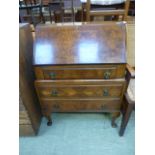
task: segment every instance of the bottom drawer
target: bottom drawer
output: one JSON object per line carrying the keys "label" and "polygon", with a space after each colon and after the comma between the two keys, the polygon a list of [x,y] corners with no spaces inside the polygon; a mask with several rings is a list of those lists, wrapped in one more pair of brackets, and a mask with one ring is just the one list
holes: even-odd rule
{"label": "bottom drawer", "polygon": [[121,101],[120,99],[83,99],[79,100],[79,99],[68,100],[63,99],[59,100],[43,99],[41,102],[42,106],[42,110],[44,114],[46,114],[52,112],[107,112],[120,111]]}

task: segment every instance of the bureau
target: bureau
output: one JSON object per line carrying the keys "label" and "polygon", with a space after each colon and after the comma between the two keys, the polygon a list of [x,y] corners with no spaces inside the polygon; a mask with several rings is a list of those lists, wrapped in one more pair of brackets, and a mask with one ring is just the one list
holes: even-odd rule
{"label": "bureau", "polygon": [[117,127],[115,121],[120,114],[123,94],[125,90],[125,73],[126,57],[125,34],[125,23],[121,22],[115,23],[110,22],[108,23],[92,23],[65,25],[40,25],[36,27],[36,39],[34,44],[33,63],[36,77],[35,86],[40,103],[43,115],[48,119],[47,125],[52,125],[51,112],[108,112],[112,114],[112,119],[111,123],[113,127]]}

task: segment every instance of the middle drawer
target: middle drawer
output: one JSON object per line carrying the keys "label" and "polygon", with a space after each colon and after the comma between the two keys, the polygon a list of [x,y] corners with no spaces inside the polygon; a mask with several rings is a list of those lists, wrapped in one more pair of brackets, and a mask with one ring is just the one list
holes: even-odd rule
{"label": "middle drawer", "polygon": [[122,94],[124,87],[124,83],[126,82],[122,79],[118,80],[68,80],[37,80],[35,83],[35,87],[36,85],[37,92],[40,98],[45,98],[72,97],[114,97],[120,97]]}

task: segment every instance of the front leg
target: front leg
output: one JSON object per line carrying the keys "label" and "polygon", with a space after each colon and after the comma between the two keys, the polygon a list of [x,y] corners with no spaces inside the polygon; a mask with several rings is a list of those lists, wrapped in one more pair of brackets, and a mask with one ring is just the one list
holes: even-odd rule
{"label": "front leg", "polygon": [[116,128],[117,126],[116,122],[115,122],[118,117],[120,116],[120,112],[116,112],[112,113],[112,119],[111,124],[113,128]]}
{"label": "front leg", "polygon": [[47,124],[47,126],[51,126],[52,124],[51,112],[49,111],[48,111],[47,107],[42,107],[42,112],[43,116],[45,116],[48,121]]}
{"label": "front leg", "polygon": [[51,126],[52,124],[52,120],[50,115],[46,115],[45,117],[47,118],[48,122],[47,121],[47,126]]}

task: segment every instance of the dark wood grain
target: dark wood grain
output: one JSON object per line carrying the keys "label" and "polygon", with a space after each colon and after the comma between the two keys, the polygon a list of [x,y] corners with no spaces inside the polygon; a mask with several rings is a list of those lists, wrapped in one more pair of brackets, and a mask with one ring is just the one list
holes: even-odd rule
{"label": "dark wood grain", "polygon": [[19,116],[20,132],[20,136],[31,135],[35,135],[37,132],[39,128],[41,119],[41,113],[38,99],[37,98],[37,97],[34,86],[34,79],[35,79],[32,62],[33,48],[33,40],[31,32],[31,29],[29,24],[20,24],[19,27],[19,80],[20,100],[20,104],[19,111],[20,109]]}
{"label": "dark wood grain", "polygon": [[124,95],[123,101],[122,108],[123,113],[122,111],[123,117],[122,115],[122,120],[119,132],[120,137],[121,136],[123,136],[125,131],[128,124],[128,122],[130,118],[130,116],[135,107],[135,102],[130,100],[130,99],[127,93]]}
{"label": "dark wood grain", "polygon": [[47,65],[70,64],[103,64],[122,63],[126,63],[126,52],[125,41],[125,24],[122,22],[118,23],[109,23],[93,24],[69,25],[61,26],[43,25],[37,26],[36,31],[36,40],[34,46],[34,50],[33,61],[34,65]]}
{"label": "dark wood grain", "polygon": [[93,99],[82,99],[62,100],[55,100],[45,99],[41,100],[42,102],[42,110],[44,115],[50,115],[51,111],[54,112],[119,112],[119,111],[121,104],[121,100],[118,98],[114,98],[116,99],[97,99],[99,100]]}
{"label": "dark wood grain", "polygon": [[91,98],[96,97],[103,98],[116,97],[120,97],[122,96],[122,92],[124,88],[125,84],[125,80],[121,79],[119,80],[114,81],[110,80],[97,80],[99,81],[93,80],[68,80],[70,81],[64,80],[51,80],[47,81],[41,80],[37,80],[35,83],[36,88],[38,91],[38,96],[41,98],[51,98],[56,99],[64,97],[68,97],[68,99],[75,97],[76,98]]}
{"label": "dark wood grain", "polygon": [[122,99],[125,89],[125,74],[126,58],[125,35],[125,23],[121,22],[122,23],[101,23],[91,24],[89,23],[81,25],[49,25],[41,25],[36,28],[36,41],[34,45],[34,53],[33,58],[34,68],[37,80],[35,82],[35,86],[40,103],[43,115],[47,118],[48,122],[47,125],[52,125],[51,112],[108,112],[112,113],[112,126],[116,127],[115,120],[120,114]]}
{"label": "dark wood grain", "polygon": [[[130,118],[130,116],[132,112],[135,108],[135,100],[132,99],[128,93],[128,91],[126,91],[126,93],[124,95],[122,107],[122,113],[123,115],[119,133],[120,136],[123,136],[129,120]],[[127,69],[126,67],[126,88],[127,86],[126,90],[127,90],[131,79],[132,81],[135,77],[135,71],[130,65],[126,65]],[[134,89],[133,87],[132,89]]]}
{"label": "dark wood grain", "polygon": [[[112,79],[123,78],[125,74],[125,64],[115,64],[117,65],[112,64],[110,65],[74,65],[48,66],[43,66],[35,67],[35,71],[36,73],[37,79],[43,80],[43,79],[47,80],[52,79],[50,80],[63,79],[107,79],[105,78]],[[105,75],[108,73],[110,73],[108,77]]]}

